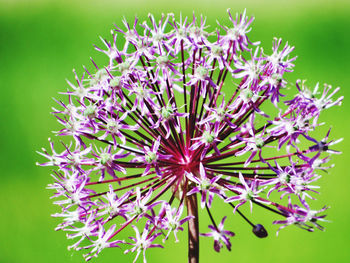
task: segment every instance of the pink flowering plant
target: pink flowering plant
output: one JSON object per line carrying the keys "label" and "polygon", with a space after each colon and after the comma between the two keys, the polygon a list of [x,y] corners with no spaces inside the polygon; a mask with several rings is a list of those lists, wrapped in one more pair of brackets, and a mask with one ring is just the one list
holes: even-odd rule
{"label": "pink flowering plant", "polygon": [[[178,232],[188,228],[188,262],[199,262],[199,236],[212,238],[217,252],[224,248],[231,250],[231,239],[236,234],[223,225],[234,215],[240,216],[251,225],[253,234],[260,238],[268,236],[267,229],[239,210],[246,205],[252,214],[257,205],[276,217],[272,223],[280,225],[279,230],[291,224],[310,231],[323,228],[320,224],[324,220],[326,207],[311,209],[311,202],[317,195],[317,182],[323,171],[333,166],[327,164],[332,154],[340,154],[332,147],[341,140],[331,140],[329,130],[323,139],[315,138],[313,131],[322,124],[318,122],[321,112],[342,102],[343,97],[333,98],[338,90],[329,86],[308,88],[303,80],[288,88],[296,94],[288,98],[286,73],[293,71],[295,57],[291,54],[294,48],[280,39],[273,39],[272,51],[264,52],[257,42],[251,42],[248,37],[253,19],[244,14],[234,16],[228,11],[230,25],[220,25],[214,32],[210,32],[204,17],[175,19],[173,14],[163,15],[159,21],[149,14],[149,21],[139,24],[138,18],[131,24],[123,20],[124,27],[112,30],[113,42],[102,39],[104,47],[95,47],[109,58],[106,66],[98,65],[92,60],[95,69],[79,76],[75,73],[76,83],[68,82],[70,89],[63,93],[67,97],[65,101],[57,100],[58,108],[52,111],[62,127],[55,135],[72,138],[71,142],[55,144],[49,139],[51,151],[43,149],[39,153],[47,159],[40,166],[55,166],[52,175],[54,182],[47,187],[54,191],[53,198],[60,211],[53,215],[63,221],[55,229],[66,231],[68,239],[73,239],[70,249],[87,251],[84,256],[87,261],[96,256],[105,248],[117,247],[135,255],[135,260],[146,262],[146,250],[159,247],[171,237],[178,241]],[[199,233],[199,218],[202,210],[211,221],[207,233]],[[227,204],[227,215],[221,219],[215,212],[215,198]],[[123,233],[128,227],[134,235],[129,237]]]}

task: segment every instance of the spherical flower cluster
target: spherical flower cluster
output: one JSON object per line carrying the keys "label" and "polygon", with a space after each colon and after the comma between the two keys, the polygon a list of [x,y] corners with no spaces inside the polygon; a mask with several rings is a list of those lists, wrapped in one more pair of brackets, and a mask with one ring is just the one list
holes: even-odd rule
{"label": "spherical flower cluster", "polygon": [[[309,207],[317,192],[316,182],[321,176],[319,172],[328,168],[329,155],[340,153],[330,148],[340,140],[329,140],[329,131],[324,139],[315,139],[312,132],[323,123],[318,123],[320,112],[342,102],[342,98],[333,98],[338,89],[332,90],[328,84],[321,90],[318,84],[311,91],[303,81],[297,81],[294,97],[282,100],[287,83],[284,74],[293,71],[295,57],[290,55],[294,48],[278,39],[274,39],[271,53],[265,54],[258,42],[252,42],[247,38],[253,18],[248,18],[245,13],[233,17],[228,10],[230,25],[222,25],[213,32],[209,32],[204,18],[181,18],[177,22],[173,14],[163,15],[159,21],[149,14],[149,21],[139,24],[137,18],[132,25],[123,20],[125,30],[118,27],[112,31],[113,42],[102,39],[105,48],[95,47],[108,57],[108,64],[102,67],[91,60],[96,69],[92,72],[88,70],[80,77],[75,73],[76,85],[68,81],[67,102],[57,101],[60,107],[52,112],[63,127],[55,135],[72,137],[73,141],[56,146],[50,139],[51,153],[44,149],[39,153],[49,160],[39,165],[56,167],[53,173],[54,182],[47,187],[54,191],[54,202],[62,210],[52,216],[63,219],[56,229],[66,231],[68,239],[74,239],[70,249],[89,251],[84,255],[86,260],[96,257],[104,248],[117,247],[125,249],[125,253],[135,253],[135,262],[141,254],[146,263],[145,253],[148,248],[158,247],[172,236],[178,241],[177,233],[188,225],[190,262],[198,262],[199,235],[214,238],[214,250],[219,251],[224,247],[231,251],[230,238],[234,236],[233,232],[224,228],[224,222],[236,213],[250,224],[255,235],[262,238],[269,234],[261,224],[254,223],[239,208],[247,205],[253,213],[255,205],[262,207],[276,216],[274,224],[281,224],[280,229],[293,224],[312,232],[314,228],[322,229],[319,221],[324,221],[326,206],[316,211]],[[199,208],[209,215],[211,222],[208,233],[198,233]],[[214,212],[214,198],[228,204],[228,215],[221,219]],[[135,235],[126,240],[122,231],[127,228],[134,228]]]}

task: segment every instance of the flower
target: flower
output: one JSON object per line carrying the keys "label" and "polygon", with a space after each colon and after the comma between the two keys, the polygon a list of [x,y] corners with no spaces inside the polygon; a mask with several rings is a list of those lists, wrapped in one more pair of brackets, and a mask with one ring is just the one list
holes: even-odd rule
{"label": "flower", "polygon": [[182,205],[178,208],[172,208],[169,204],[165,203],[164,204],[164,210],[166,214],[164,217],[160,217],[161,221],[160,220],[161,228],[168,231],[167,235],[164,237],[163,242],[168,238],[171,232],[173,232],[176,242],[178,242],[177,234],[178,230],[183,231],[183,227],[180,226],[183,224],[192,218],[194,218],[192,216],[188,216],[181,219],[184,205]]}
{"label": "flower", "polygon": [[87,261],[91,259],[93,257],[97,257],[97,256],[104,248],[111,247],[120,247],[116,244],[123,243],[123,241],[119,240],[113,241],[109,241],[109,240],[113,234],[116,227],[116,225],[112,225],[106,232],[103,225],[98,226],[98,235],[96,240],[89,240],[93,243],[92,244],[84,247],[78,247],[77,250],[83,249],[87,249],[92,248],[90,252],[84,256],[86,260]]}
{"label": "flower", "polygon": [[223,244],[226,246],[229,251],[231,251],[231,244],[229,238],[234,236],[235,235],[234,233],[230,231],[224,230],[224,223],[227,217],[225,216],[220,223],[219,226],[209,225],[209,230],[210,228],[211,232],[202,234],[200,235],[203,236],[212,237],[214,240],[214,248],[216,252],[220,252],[220,250],[223,246]]}
{"label": "flower", "polygon": [[[232,191],[237,195],[225,199],[225,202],[239,201],[238,205],[236,205],[233,212],[235,213],[239,206],[240,206],[248,202],[250,203],[251,212],[252,212],[253,206],[253,201],[258,202],[262,202],[259,197],[259,193],[263,191],[265,189],[261,187],[258,191],[258,182],[260,181],[254,180],[248,185],[241,173],[239,173],[239,179],[241,183],[241,185],[233,185],[229,184],[225,186]],[[264,202],[268,203],[270,202],[264,201],[263,201]]]}
{"label": "flower", "polygon": [[133,262],[135,263],[137,260],[141,252],[143,252],[143,262],[146,263],[146,257],[145,255],[146,249],[154,247],[161,247],[162,249],[162,246],[158,244],[152,244],[152,242],[162,233],[153,234],[155,235],[150,235],[147,225],[141,235],[140,233],[136,226],[133,226],[134,229],[136,234],[136,237],[130,237],[130,239],[135,242],[133,243],[127,243],[132,246],[134,246],[132,248],[125,251],[125,253],[133,252],[137,251],[135,252],[137,253]]}
{"label": "flower", "polygon": [[[245,11],[234,18],[228,9],[230,25],[218,25],[222,28],[210,33],[204,17],[190,19],[181,17],[178,22],[173,14],[163,15],[159,21],[149,14],[149,22],[139,23],[137,17],[131,25],[124,19],[125,30],[118,27],[112,31],[112,43],[102,39],[105,49],[94,47],[107,56],[107,65],[99,66],[92,60],[94,71],[88,70],[80,77],[74,69],[76,84],[69,82],[70,90],[65,93],[68,102],[56,101],[60,107],[52,112],[62,127],[55,135],[71,138],[70,144],[62,143],[61,151],[50,138],[50,152],[43,148],[39,154],[47,159],[39,165],[56,167],[52,175],[54,182],[47,187],[54,191],[53,197],[60,210],[52,216],[63,219],[56,229],[69,232],[66,237],[77,240],[68,248],[88,251],[84,259],[89,260],[106,248],[119,247],[127,253],[136,253],[134,263],[142,255],[146,263],[145,251],[149,248],[162,247],[157,241],[169,241],[172,232],[176,242],[181,238],[178,234],[188,224],[190,262],[198,262],[200,209],[205,211],[210,219],[209,232],[200,236],[214,238],[214,249],[219,252],[224,246],[231,251],[230,239],[235,233],[223,227],[231,218],[227,215],[217,224],[212,212],[215,208],[214,199],[222,200],[228,206],[227,213],[241,216],[252,228],[253,234],[260,238],[269,236],[264,226],[252,221],[253,206],[259,206],[278,217],[272,222],[283,226],[295,225],[313,232],[313,228],[324,229],[319,223],[324,221],[326,207],[314,211],[310,208],[318,192],[317,180],[321,177],[320,171],[328,170],[333,165],[324,166],[330,155],[340,153],[332,147],[342,139],[331,140],[329,131],[323,139],[318,139],[314,132],[322,123],[317,122],[322,111],[341,104],[343,97],[334,98],[339,89],[326,84],[321,92],[318,83],[311,91],[304,81],[297,81],[294,98],[282,93],[288,84],[284,74],[293,71],[295,58],[291,54],[295,48],[279,39],[273,39],[272,53],[268,54],[248,38],[253,18],[248,18]],[[133,228],[136,235],[130,237],[131,242],[123,241],[126,228]],[[248,203],[252,214],[246,216],[239,209]],[[117,37],[124,40],[123,46],[117,43]]]}

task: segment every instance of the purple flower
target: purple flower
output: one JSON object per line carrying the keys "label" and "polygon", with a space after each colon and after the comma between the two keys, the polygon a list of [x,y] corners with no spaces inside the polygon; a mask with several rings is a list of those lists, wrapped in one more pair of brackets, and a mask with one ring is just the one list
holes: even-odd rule
{"label": "purple flower", "polygon": [[163,241],[164,243],[168,238],[172,231],[173,232],[176,242],[178,242],[177,232],[179,231],[183,231],[183,227],[180,225],[182,225],[191,219],[192,219],[192,216],[188,216],[182,219],[181,219],[183,211],[184,206],[182,204],[180,207],[176,208],[172,208],[169,204],[165,203],[163,209],[165,210],[160,213],[161,214],[160,218],[161,218],[160,223],[157,227],[169,232],[167,234],[164,238]]}
{"label": "purple flower", "polygon": [[[84,69],[82,76],[74,70],[76,84],[68,81],[69,90],[64,93],[66,101],[56,100],[58,107],[52,110],[61,127],[54,134],[68,138],[68,142],[58,146],[49,140],[50,150],[43,149],[38,153],[47,160],[38,165],[55,167],[52,173],[53,182],[46,187],[54,192],[52,198],[60,210],[52,216],[62,219],[56,230],[68,231],[67,238],[76,240],[69,248],[91,250],[85,256],[86,261],[96,257],[104,248],[119,247],[127,253],[136,253],[135,262],[142,253],[146,263],[145,252],[148,248],[163,246],[156,244],[170,240],[169,236],[173,233],[176,242],[183,238],[179,233],[188,225],[189,262],[198,262],[199,248],[199,224],[200,210],[210,217],[209,233],[201,235],[214,238],[214,249],[219,252],[224,245],[231,251],[230,238],[235,235],[232,231],[224,229],[224,222],[232,217],[225,216],[218,225],[215,218],[216,198],[227,206],[223,213],[238,215],[252,227],[252,233],[261,239],[268,236],[266,228],[252,219],[253,206],[258,206],[275,215],[274,224],[281,224],[280,229],[290,225],[296,225],[309,231],[324,228],[318,223],[325,221],[323,212],[327,209],[312,210],[311,206],[318,193],[317,181],[321,177],[320,170],[324,171],[333,166],[327,164],[331,155],[341,153],[332,148],[342,140],[331,140],[329,131],[323,139],[316,137],[320,112],[342,103],[343,97],[335,98],[339,88],[333,89],[327,84],[321,91],[318,84],[310,90],[304,81],[297,80],[293,98],[282,92],[288,83],[285,74],[293,70],[296,56],[292,55],[294,47],[275,37],[270,53],[265,54],[257,42],[252,42],[248,37],[253,19],[246,16],[246,11],[233,17],[228,10],[230,23],[211,32],[204,17],[175,19],[173,14],[163,15],[158,22],[151,14],[148,21],[140,23],[137,18],[130,24],[123,19],[124,28],[116,27],[112,32],[112,42],[102,39],[103,48],[95,46],[96,50],[106,55],[106,65],[98,65],[92,60],[93,70]],[[136,231],[130,242],[124,242],[126,229],[132,228]],[[241,207],[249,205],[251,212],[246,216],[240,211]],[[265,105],[272,103],[273,107],[264,112]]]}
{"label": "purple flower", "polygon": [[282,210],[285,215],[285,220],[277,220],[272,223],[277,224],[282,224],[282,225],[275,234],[278,235],[279,231],[289,225],[295,225],[310,232],[313,232],[315,227],[321,230],[325,229],[320,225],[319,225],[318,221],[326,222],[327,220],[324,219],[325,215],[319,215],[329,208],[326,206],[319,210],[310,210],[310,207],[307,205],[303,206],[306,208],[291,204],[291,199],[289,199],[289,204],[288,206],[289,210]]}
{"label": "purple flower", "polygon": [[102,181],[104,179],[106,170],[112,177],[116,178],[117,177],[115,171],[117,171],[121,172],[125,174],[126,170],[115,162],[118,159],[122,159],[128,156],[129,155],[128,153],[124,154],[123,155],[123,150],[120,150],[119,152],[112,154],[112,148],[113,147],[109,146],[107,148],[99,150],[96,149],[96,153],[91,154],[98,159],[97,163],[93,166],[95,166],[94,169],[95,170],[99,173],[101,173],[100,179],[98,180]]}
{"label": "purple flower", "polygon": [[85,224],[81,227],[76,227],[72,226],[71,228],[67,228],[65,229],[66,231],[73,232],[72,234],[67,234],[67,238],[69,239],[73,239],[79,237],[81,238],[75,243],[67,248],[70,249],[74,248],[74,249],[78,248],[80,244],[86,237],[90,236],[94,236],[98,235],[97,230],[100,229],[100,224],[99,226],[100,221],[95,221],[95,217],[97,217],[93,214],[90,214],[89,216],[84,223]]}
{"label": "purple flower", "polygon": [[187,193],[187,196],[189,196],[196,193],[200,193],[201,195],[201,206],[202,210],[207,204],[210,208],[212,203],[215,194],[219,195],[220,196],[224,195],[224,191],[219,188],[221,188],[219,184],[217,184],[217,183],[221,177],[221,175],[216,176],[209,180],[206,174],[205,168],[204,167],[202,163],[200,163],[200,176],[195,176],[194,177],[192,173],[186,173],[186,176],[191,182],[196,184],[196,186],[193,186],[191,190]]}
{"label": "purple flower", "polygon": [[91,240],[92,244],[84,247],[79,248],[76,250],[84,249],[88,249],[92,248],[90,252],[84,256],[86,260],[87,261],[91,259],[93,257],[97,257],[100,252],[105,248],[110,247],[120,247],[116,244],[123,243],[123,242],[118,240],[116,241],[109,242],[110,237],[112,236],[116,227],[116,225],[111,226],[106,232],[104,228],[101,224],[98,229],[99,229],[97,239],[95,240]]}
{"label": "purple flower", "polygon": [[252,211],[253,205],[253,201],[266,203],[268,204],[270,203],[259,198],[259,193],[260,193],[265,189],[263,188],[258,189],[258,181],[255,180],[249,183],[249,186],[242,175],[242,173],[239,173],[239,177],[241,184],[242,185],[226,185],[226,187],[237,195],[230,197],[225,200],[225,202],[228,202],[239,201],[238,205],[236,205],[233,211],[235,213],[238,208],[238,207],[248,202],[250,203],[251,213]]}
{"label": "purple flower", "polygon": [[145,253],[147,249],[157,247],[162,248],[164,247],[160,245],[151,243],[162,233],[158,233],[154,235],[152,235],[152,234],[146,226],[143,231],[141,235],[140,233],[136,226],[133,226],[134,229],[136,234],[136,237],[130,237],[130,239],[135,243],[127,243],[132,246],[132,248],[125,251],[125,253],[134,252],[136,252],[135,260],[132,262],[135,263],[142,251],[143,254],[143,262],[146,263],[146,258]]}
{"label": "purple flower", "polygon": [[129,209],[125,203],[129,197],[131,193],[127,191],[124,195],[119,198],[118,197],[115,193],[115,191],[112,186],[113,185],[109,185],[109,186],[110,191],[103,197],[106,199],[107,203],[101,202],[100,207],[101,209],[105,208],[104,211],[100,212],[99,215],[109,214],[108,215],[110,216],[106,219],[108,220],[114,217],[119,216],[123,217],[126,221],[127,218],[126,213],[129,212]]}
{"label": "purple flower", "polygon": [[234,236],[235,235],[232,231],[224,230],[224,223],[227,217],[225,216],[222,220],[218,226],[209,225],[208,227],[212,231],[208,233],[203,233],[199,234],[202,236],[211,237],[214,239],[214,248],[216,252],[220,252],[220,249],[225,245],[228,250],[231,251],[231,246],[232,246],[230,241],[229,238]]}

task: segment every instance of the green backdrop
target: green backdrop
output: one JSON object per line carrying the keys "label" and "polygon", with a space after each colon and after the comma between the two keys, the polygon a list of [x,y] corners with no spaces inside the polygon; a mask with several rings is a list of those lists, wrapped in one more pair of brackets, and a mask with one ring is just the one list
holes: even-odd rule
{"label": "green backdrop", "polygon": [[[256,16],[250,36],[251,40],[261,40],[265,50],[270,50],[273,37],[281,37],[296,47],[294,54],[298,56],[294,73],[288,75],[288,80],[293,83],[298,78],[307,79],[310,86],[319,81],[342,87],[341,94],[345,96],[343,106],[331,109],[322,115],[322,120],[333,127],[332,136],[346,139],[336,148],[344,152],[341,156],[333,156],[332,161],[337,165],[321,178],[321,194],[314,208],[320,207],[325,203],[331,206],[328,214],[325,232],[309,233],[293,226],[281,231],[279,237],[275,236],[276,227],[271,224],[273,217],[259,208],[253,210],[254,219],[265,224],[271,236],[261,241],[251,234],[251,230],[238,216],[230,215],[227,225],[237,234],[232,240],[233,252],[224,251],[219,254],[212,249],[212,240],[201,240],[200,262],[299,262],[350,262],[350,220],[349,198],[350,174],[347,166],[350,162],[350,135],[350,66],[350,1],[298,1],[231,1],[215,0],[187,1],[183,0],[169,1],[109,1],[105,0],[91,1],[0,0],[0,81],[1,93],[0,124],[0,161],[1,165],[0,180],[0,263],[57,262],[83,262],[82,253],[67,251],[66,247],[70,244],[63,232],[55,232],[54,228],[60,220],[49,216],[57,211],[49,199],[51,192],[44,188],[51,182],[50,169],[36,167],[34,163],[41,158],[34,152],[48,146],[47,137],[54,135],[50,132],[60,128],[50,111],[55,104],[51,97],[64,97],[57,92],[68,89],[65,79],[73,79],[72,68],[82,72],[82,65],[90,64],[89,57],[98,57],[91,44],[100,44],[99,35],[110,38],[109,32],[115,22],[120,26],[123,15],[130,20],[137,14],[142,21],[150,11],[158,17],[162,13],[172,12],[176,15],[191,15],[193,11],[208,17],[208,24],[215,26],[216,20],[227,21],[226,10],[229,6],[234,14],[247,8],[247,14]],[[187,262],[187,236],[184,232],[180,237],[181,243],[167,242],[166,249],[152,249],[148,251],[148,262]],[[94,262],[132,262],[133,255],[123,255],[119,249],[106,249]],[[208,221],[205,215],[201,221],[201,229],[205,230]]]}

